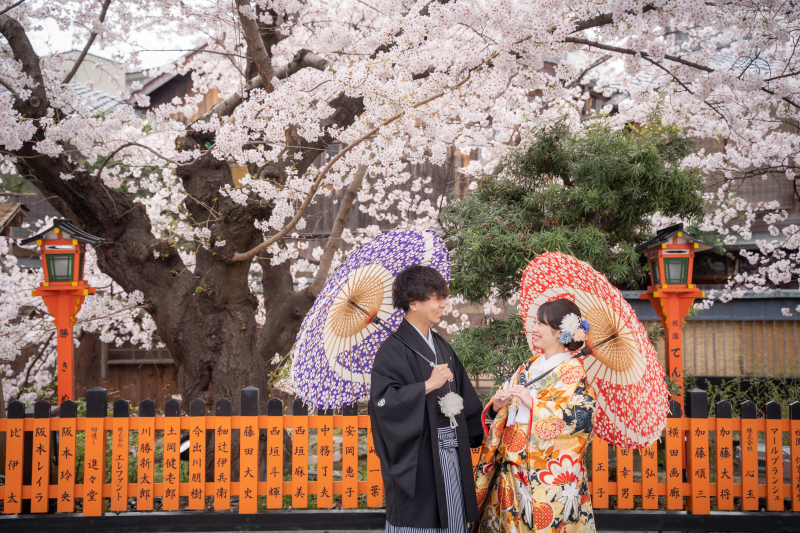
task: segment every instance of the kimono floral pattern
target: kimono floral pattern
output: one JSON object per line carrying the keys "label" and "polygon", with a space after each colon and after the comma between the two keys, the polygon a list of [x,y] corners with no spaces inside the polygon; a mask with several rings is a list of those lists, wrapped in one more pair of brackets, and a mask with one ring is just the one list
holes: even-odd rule
{"label": "kimono floral pattern", "polygon": [[[528,424],[508,421],[510,407],[520,401],[516,398],[498,412],[492,424],[484,426],[485,434],[476,476],[476,486],[481,517],[477,533],[576,533],[595,532],[595,527],[584,461],[584,453],[592,435],[596,395],[594,389],[588,385],[582,361],[578,359],[569,359],[551,370],[539,383],[538,391],[530,387],[534,403]],[[524,364],[503,386],[510,386],[530,378],[528,371],[536,356]]]}

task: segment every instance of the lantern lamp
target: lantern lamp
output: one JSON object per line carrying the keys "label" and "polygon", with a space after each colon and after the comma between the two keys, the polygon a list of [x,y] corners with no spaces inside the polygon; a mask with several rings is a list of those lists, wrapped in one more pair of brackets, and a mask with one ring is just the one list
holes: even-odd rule
{"label": "lantern lamp", "polygon": [[44,280],[37,290],[33,291],[33,296],[42,296],[49,311],[53,316],[57,332],[58,372],[58,399],[59,403],[69,399],[74,400],[74,354],[72,332],[76,317],[86,296],[96,291],[83,278],[84,274],[85,246],[101,244],[103,239],[89,234],[75,227],[69,219],[53,219],[53,225],[36,235],[20,241],[20,245],[36,243],[39,247],[43,268]]}
{"label": "lantern lamp", "polygon": [[[677,382],[682,392],[683,372],[682,331],[684,320],[696,298],[705,295],[692,284],[692,271],[695,252],[711,249],[708,245],[696,240],[683,230],[683,224],[677,224],[659,230],[654,238],[637,246],[634,250],[645,254],[650,271],[651,284],[641,298],[650,300],[665,329],[666,358],[669,376]],[[681,396],[676,395],[675,400],[683,404]]]}

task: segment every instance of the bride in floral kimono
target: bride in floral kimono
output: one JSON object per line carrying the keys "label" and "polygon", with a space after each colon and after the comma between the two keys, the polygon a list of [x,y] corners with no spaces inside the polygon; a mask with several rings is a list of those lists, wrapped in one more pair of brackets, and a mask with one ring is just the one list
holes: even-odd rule
{"label": "bride in floral kimono", "polygon": [[[533,532],[562,533],[595,532],[595,527],[584,461],[584,453],[592,435],[592,421],[596,400],[595,390],[587,383],[582,360],[567,352],[580,350],[589,330],[589,322],[580,318],[580,311],[573,301],[559,299],[540,305],[531,333],[533,345],[543,350],[544,354],[530,359],[496,392],[483,414],[485,436],[477,469],[476,488],[481,517],[478,527],[478,533],[520,533]],[[540,381],[530,383],[543,374],[547,374]]]}

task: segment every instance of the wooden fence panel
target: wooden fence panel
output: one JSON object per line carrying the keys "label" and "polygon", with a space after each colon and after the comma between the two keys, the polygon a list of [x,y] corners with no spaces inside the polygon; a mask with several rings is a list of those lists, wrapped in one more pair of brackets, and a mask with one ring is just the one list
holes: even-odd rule
{"label": "wooden fence panel", "polygon": [[[368,436],[367,471],[367,481],[368,487],[367,502],[367,506],[373,508],[379,508],[383,506],[383,494],[384,490],[379,459],[375,450],[373,440],[373,434],[371,426],[367,428]],[[473,465],[477,464],[475,458],[475,451],[479,452],[479,448],[472,449]]]}
{"label": "wooden fence panel", "polygon": [[190,404],[190,429],[189,500],[189,510],[205,510],[205,482],[206,438],[205,401],[196,398]]}
{"label": "wooden fence panel", "polygon": [[103,516],[105,509],[103,487],[106,475],[106,439],[104,422],[108,409],[107,390],[97,387],[87,391],[85,430],[85,449],[83,495],[83,516]]}
{"label": "wooden fence panel", "polygon": [[642,509],[658,509],[658,474],[657,441],[648,447],[640,450],[641,456],[642,501]]}
{"label": "wooden fence panel", "polygon": [[790,433],[791,463],[791,488],[792,510],[796,512],[800,511],[800,402],[793,402],[790,406]]}
{"label": "wooden fence panel", "polygon": [[357,406],[354,405],[343,408],[342,445],[342,479],[343,483],[342,496],[342,507],[346,509],[354,509],[358,507],[358,431],[359,427]]}
{"label": "wooden fence panel", "polygon": [[741,404],[741,458],[740,463],[742,486],[742,510],[758,510],[758,466],[757,447],[758,437],[755,402],[747,401]]}
{"label": "wooden fence panel", "polygon": [[308,437],[308,406],[299,398],[293,402],[292,433],[292,509],[299,509],[308,507]]}
{"label": "wooden fence panel", "polygon": [[690,417],[690,431],[688,436],[687,465],[692,490],[690,504],[687,508],[692,514],[710,514],[710,471],[708,425],[708,405],[706,392],[695,388],[689,395],[688,413]]}
{"label": "wooden fence panel", "polygon": [[146,511],[152,511],[154,507],[155,457],[155,403],[149,399],[143,399],[139,406],[137,457],[137,477],[138,481],[137,510]]}
{"label": "wooden fence panel", "polygon": [[608,508],[609,494],[608,476],[609,472],[608,454],[609,446],[607,442],[596,436],[592,442],[592,498],[593,506],[600,508]]}
{"label": "wooden fence panel", "polygon": [[77,453],[76,442],[77,428],[76,424],[77,410],[77,405],[72,399],[61,403],[60,410],[60,417],[59,440],[57,509],[58,513],[72,513],[75,509],[76,458]]}
{"label": "wooden fence panel", "polygon": [[129,404],[127,400],[119,399],[114,402],[113,407],[111,465],[111,483],[112,487],[110,501],[110,510],[117,512],[127,511],[128,505],[129,451]]}
{"label": "wooden fence panel", "polygon": [[228,399],[221,399],[216,402],[215,409],[215,416],[212,423],[214,432],[214,510],[230,510],[231,486],[231,418],[232,414],[231,403]]}
{"label": "wooden fence panel", "polygon": [[34,404],[34,429],[32,447],[32,481],[31,513],[48,513],[49,495],[50,465],[51,460],[50,447],[50,402],[40,400]]}
{"label": "wooden fence panel", "polygon": [[5,494],[4,514],[15,514],[21,512],[22,498],[24,450],[24,427],[25,409],[24,404],[18,401],[9,402],[8,413],[8,419],[6,423],[6,453],[5,476]]}
{"label": "wooden fence panel", "polygon": [[667,509],[683,509],[683,470],[682,457],[684,445],[682,422],[682,406],[677,402],[670,399],[670,410],[667,420],[665,445],[666,455],[666,477]]}
{"label": "wooden fence panel", "polygon": [[323,414],[317,417],[317,507],[320,509],[329,509],[333,507],[333,452],[334,448],[333,439],[333,410],[322,411]]}
{"label": "wooden fence panel", "polygon": [[[281,400],[270,400],[266,416],[259,416],[258,390],[252,387],[242,391],[241,416],[233,416],[230,402],[226,399],[216,402],[214,417],[207,416],[203,400],[192,401],[188,417],[182,417],[179,400],[165,402],[165,417],[155,417],[155,404],[149,400],[140,402],[138,416],[131,416],[129,402],[117,400],[109,417],[106,390],[97,388],[87,392],[87,416],[78,420],[75,402],[63,402],[59,419],[50,419],[50,406],[45,402],[36,402],[33,419],[25,419],[24,405],[11,401],[7,419],[0,419],[0,430],[7,434],[6,479],[0,490],[5,514],[21,512],[30,500],[31,512],[48,512],[54,499],[60,512],[74,512],[76,496],[83,504],[84,516],[101,516],[107,505],[114,512],[125,511],[132,496],[139,511],[152,510],[154,497],[162,497],[163,511],[178,510],[180,496],[188,497],[190,510],[228,510],[238,498],[240,514],[257,513],[259,496],[265,496],[268,508],[277,509],[288,505],[297,510],[314,505],[309,495],[316,494],[318,509],[331,508],[340,496],[342,509],[357,508],[360,501],[370,508],[382,507],[384,489],[368,416],[359,416],[355,405],[344,408],[341,416],[333,416],[333,411],[320,411],[318,416],[310,416],[301,401],[293,406],[293,415],[284,415]],[[659,443],[641,450],[641,481],[634,481],[634,451],[616,448],[616,482],[609,481],[609,444],[596,437],[591,444],[591,490],[594,508],[609,507],[609,494],[616,495],[618,509],[633,509],[640,497],[642,509],[658,509],[658,496],[665,496],[670,509],[683,509],[683,498],[687,496],[686,507],[693,514],[708,514],[713,495],[720,511],[735,509],[735,498],[756,500],[766,497],[766,510],[781,512],[791,496],[792,510],[800,511],[800,401],[790,405],[790,420],[781,419],[781,405],[770,401],[765,407],[766,419],[757,421],[755,403],[742,403],[742,419],[732,419],[732,406],[727,402],[717,403],[717,419],[708,419],[707,394],[696,389],[690,393],[688,418],[681,418],[680,405],[671,401],[666,431],[664,481],[659,481]],[[766,485],[758,486],[758,431],[766,432]],[[782,432],[790,432],[792,463],[790,483],[783,480]],[[736,462],[733,440],[740,429],[742,441],[741,465],[744,483],[736,483],[733,474]],[[266,480],[259,482],[259,447],[261,430],[267,434]],[[342,470],[334,481],[333,462],[335,434],[341,433]],[[181,485],[181,432],[186,434],[188,477]],[[232,473],[234,436],[238,435],[239,470]],[[76,486],[76,461],[84,462],[84,484]],[[49,476],[50,458],[58,451],[58,476]],[[155,479],[155,457],[163,456],[163,479]],[[291,446],[292,468],[284,471],[284,446]],[[84,456],[80,458],[76,446],[81,430],[85,439]],[[132,461],[136,461],[136,484],[128,483]],[[309,462],[316,430],[316,465]],[[367,446],[365,460],[359,459],[359,444]],[[710,453],[715,453],[716,470],[710,470]],[[209,432],[213,432],[213,448],[207,449]],[[716,448],[711,450],[709,438],[714,431]],[[132,447],[131,431],[137,432],[136,446]],[[106,456],[107,431],[111,448]],[[58,436],[57,450],[52,437],[53,432]],[[106,482],[106,467],[112,470]]]}
{"label": "wooden fence panel", "polygon": [[283,405],[280,399],[271,399],[268,403],[268,428],[267,447],[268,451],[267,464],[267,485],[268,489],[267,504],[267,509],[282,509],[283,483]]}
{"label": "wooden fence panel", "polygon": [[783,480],[784,476],[782,443],[783,437],[781,414],[781,406],[777,402],[771,401],[765,405],[766,424],[765,439],[765,447],[767,496],[767,511],[784,511]]}
{"label": "wooden fence panel", "polygon": [[240,453],[239,458],[240,469],[239,476],[239,514],[255,514],[258,510],[258,478],[259,426],[258,422],[259,390],[254,387],[247,387],[241,391]]}
{"label": "wooden fence panel", "polygon": [[733,457],[733,443],[732,439],[733,427],[731,419],[732,415],[732,404],[727,401],[719,401],[716,406],[716,482],[717,510],[734,510]]}
{"label": "wooden fence panel", "polygon": [[180,482],[180,456],[181,436],[180,401],[176,399],[170,399],[165,404],[163,463],[163,484],[162,507],[163,511],[173,511],[179,509]]}
{"label": "wooden fence panel", "polygon": [[633,490],[634,483],[633,480],[633,450],[623,448],[615,446],[617,462],[616,474],[617,478],[617,508],[622,509],[633,509],[634,505]]}

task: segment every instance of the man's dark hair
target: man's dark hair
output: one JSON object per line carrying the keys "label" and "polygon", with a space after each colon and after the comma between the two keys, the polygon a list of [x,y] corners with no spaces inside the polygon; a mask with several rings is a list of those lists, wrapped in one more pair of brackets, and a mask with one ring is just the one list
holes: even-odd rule
{"label": "man's dark hair", "polygon": [[399,273],[395,278],[392,289],[393,306],[407,312],[411,302],[422,302],[436,296],[445,297],[449,296],[448,284],[439,271],[432,267],[420,265],[412,265]]}

